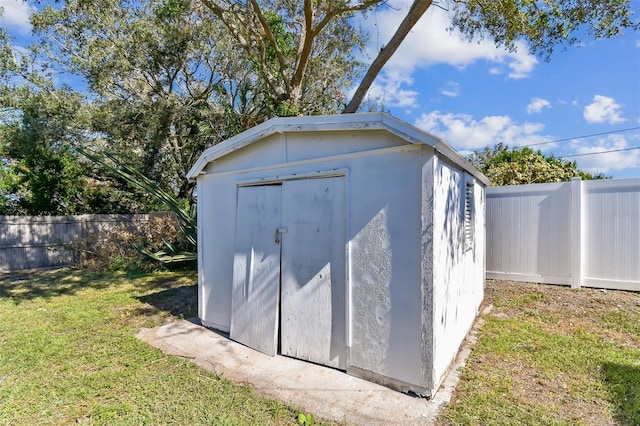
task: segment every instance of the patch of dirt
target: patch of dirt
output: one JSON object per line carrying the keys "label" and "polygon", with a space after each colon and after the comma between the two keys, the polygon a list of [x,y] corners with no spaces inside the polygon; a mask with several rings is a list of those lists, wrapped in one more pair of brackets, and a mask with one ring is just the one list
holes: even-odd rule
{"label": "patch of dirt", "polygon": [[[612,290],[606,290],[586,288],[574,289],[564,286],[549,285],[495,280],[488,280],[485,292],[485,303],[491,303],[495,306],[492,315],[501,318],[513,318],[519,315],[537,315],[544,318],[546,323],[549,323],[555,333],[567,335],[577,330],[594,331],[606,340],[634,349],[640,349],[640,324],[637,320],[640,316],[640,293]],[[620,322],[631,324],[631,332],[621,330]]]}
{"label": "patch of dirt", "polygon": [[495,306],[504,305],[504,300],[515,299],[528,299],[541,302],[540,307],[550,311],[564,312],[564,308],[569,308],[583,310],[587,309],[605,312],[613,308],[618,309],[626,308],[640,310],[640,293],[614,290],[608,290],[587,288],[573,289],[563,286],[529,283],[499,280],[486,280],[485,300]]}
{"label": "patch of dirt", "polygon": [[603,425],[611,425],[615,424],[612,414],[608,408],[592,401],[586,401],[572,388],[572,379],[563,373],[549,377],[542,377],[533,373],[534,367],[517,362],[511,362],[507,360],[496,360],[506,370],[510,372],[511,384],[510,391],[520,400],[529,405],[545,404],[548,408],[547,414],[559,420],[567,421],[571,424]]}

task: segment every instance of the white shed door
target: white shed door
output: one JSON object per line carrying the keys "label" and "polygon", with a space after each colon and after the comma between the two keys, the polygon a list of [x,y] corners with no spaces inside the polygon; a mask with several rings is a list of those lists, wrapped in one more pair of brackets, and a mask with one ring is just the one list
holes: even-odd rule
{"label": "white shed door", "polygon": [[279,305],[280,257],[280,245],[275,241],[274,233],[281,225],[281,185],[268,186],[240,187],[238,191],[235,251],[233,270],[232,311],[230,329],[230,338],[271,356],[277,353],[277,334]]}
{"label": "white shed door", "polygon": [[[242,187],[238,190],[237,214],[230,337],[235,340],[268,355],[276,355],[280,342],[280,354],[342,369],[346,368],[345,317],[345,254],[346,226],[344,182],[342,178],[323,178],[285,182],[281,185]],[[287,233],[275,235],[278,228]]]}
{"label": "white shed door", "polygon": [[346,226],[344,178],[323,178],[283,182],[282,210],[283,222],[289,231],[283,236],[282,255],[281,306],[281,354],[342,369],[346,368],[345,319],[345,242]]}

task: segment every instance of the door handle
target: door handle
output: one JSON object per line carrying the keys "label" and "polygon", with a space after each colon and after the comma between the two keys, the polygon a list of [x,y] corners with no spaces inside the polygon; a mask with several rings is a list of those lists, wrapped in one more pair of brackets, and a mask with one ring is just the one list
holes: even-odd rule
{"label": "door handle", "polygon": [[285,233],[287,232],[287,228],[279,228],[275,230],[274,241],[277,244],[279,244],[281,240],[280,239],[280,235]]}

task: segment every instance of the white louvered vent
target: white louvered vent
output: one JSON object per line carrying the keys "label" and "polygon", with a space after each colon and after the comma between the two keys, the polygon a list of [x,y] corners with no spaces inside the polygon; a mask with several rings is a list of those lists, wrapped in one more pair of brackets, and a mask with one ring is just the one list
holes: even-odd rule
{"label": "white louvered vent", "polygon": [[474,181],[472,179],[466,181],[464,207],[464,250],[467,251],[473,249],[474,245]]}

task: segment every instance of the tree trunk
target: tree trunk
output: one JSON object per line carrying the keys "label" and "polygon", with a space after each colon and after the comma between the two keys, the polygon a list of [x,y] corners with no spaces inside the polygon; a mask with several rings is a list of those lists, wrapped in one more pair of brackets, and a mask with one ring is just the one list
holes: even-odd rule
{"label": "tree trunk", "polygon": [[354,113],[358,109],[371,85],[382,68],[388,61],[417,22],[431,5],[433,0],[414,0],[412,6],[390,41],[379,53],[368,69],[366,74],[356,91],[353,97],[342,113]]}

